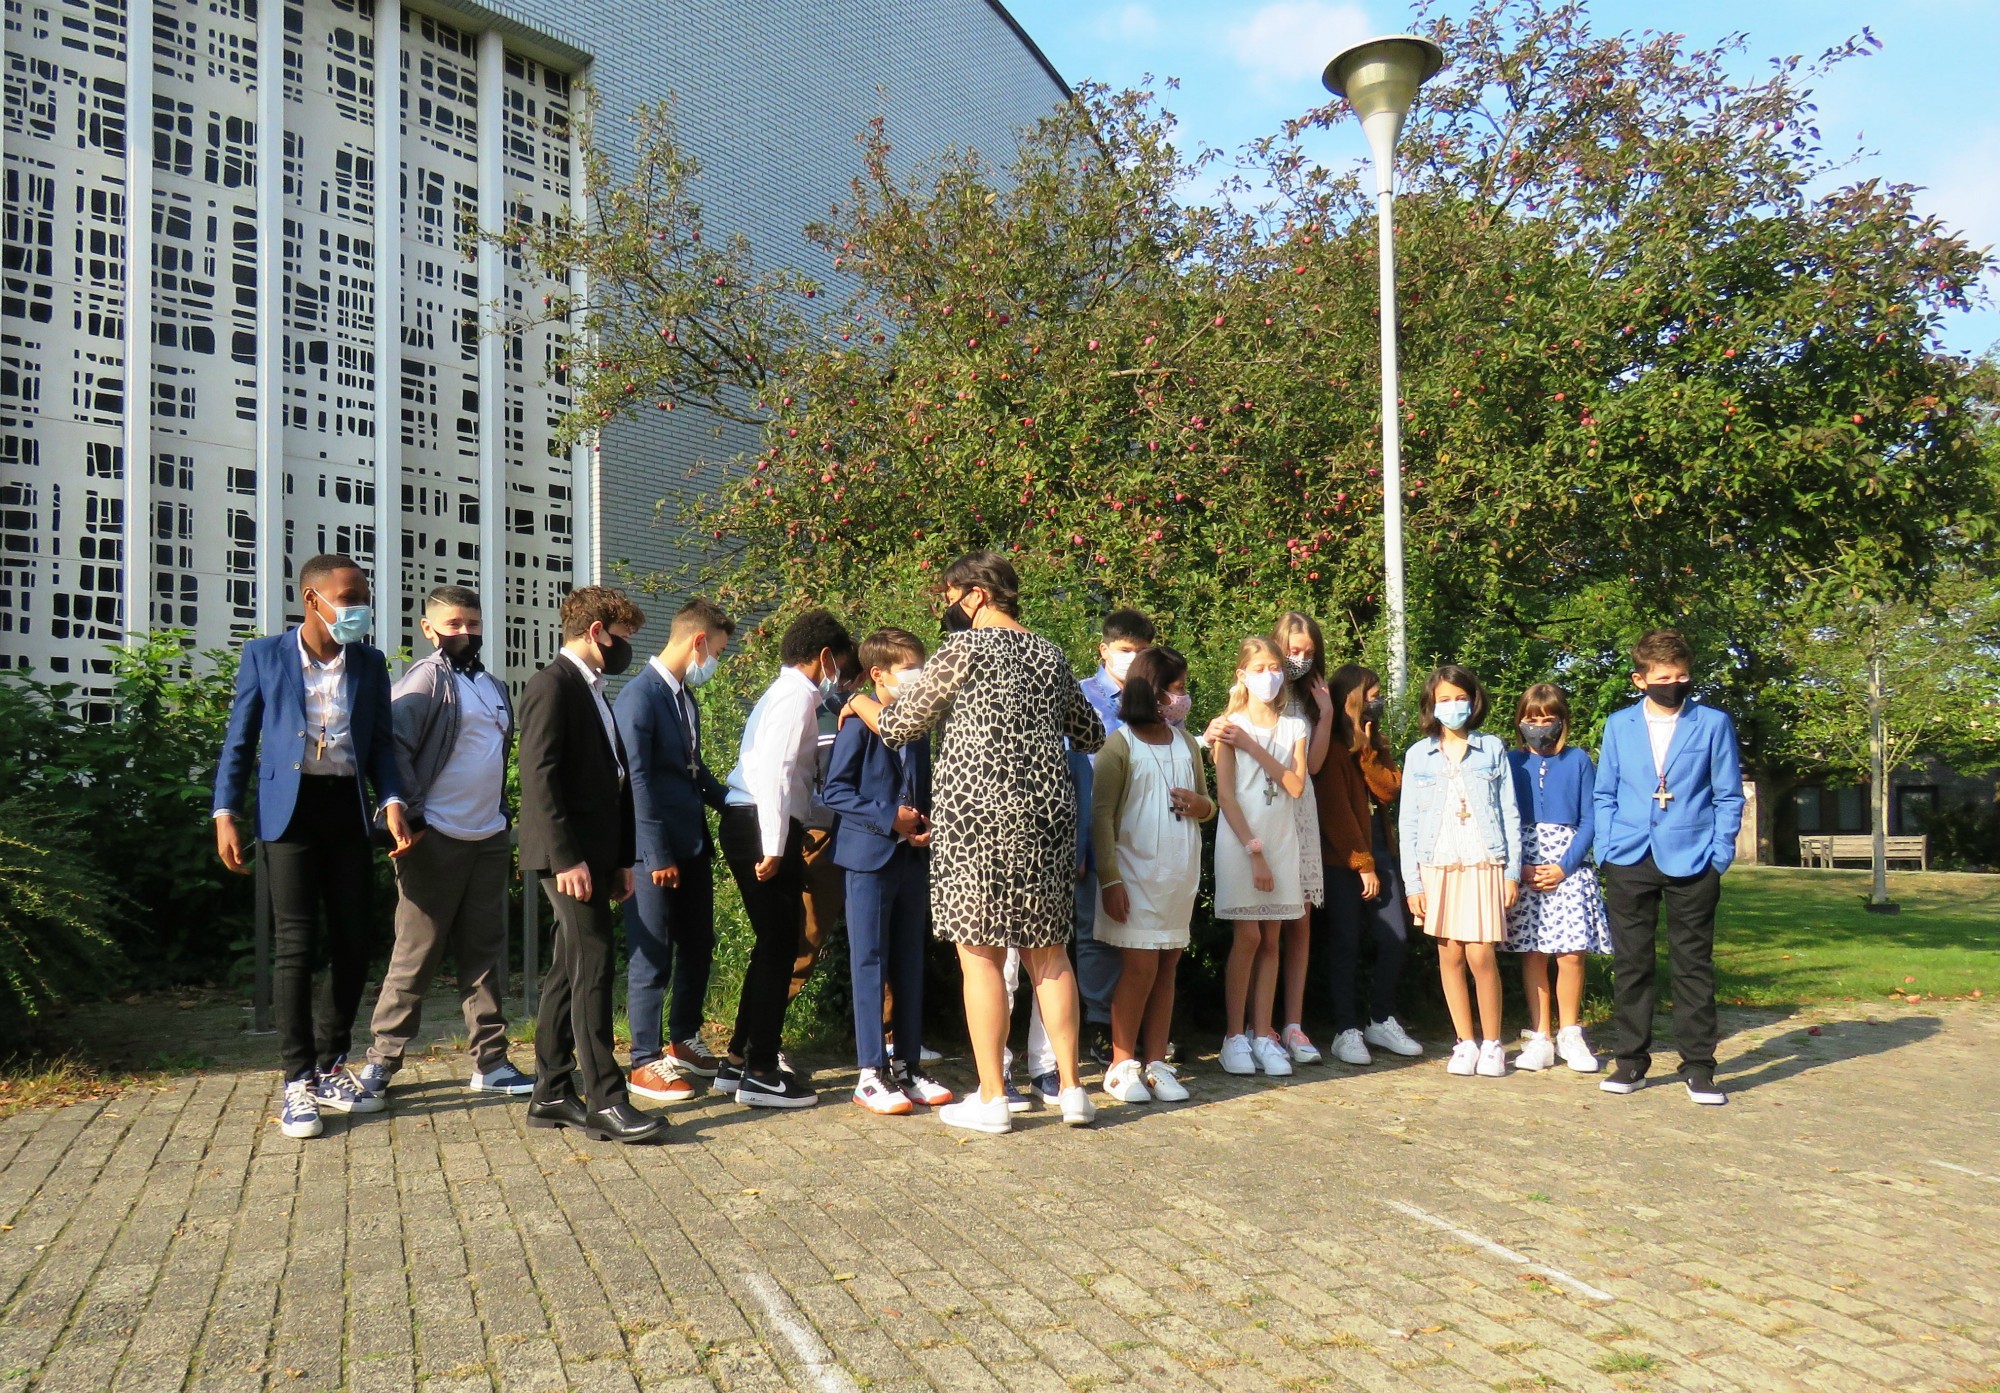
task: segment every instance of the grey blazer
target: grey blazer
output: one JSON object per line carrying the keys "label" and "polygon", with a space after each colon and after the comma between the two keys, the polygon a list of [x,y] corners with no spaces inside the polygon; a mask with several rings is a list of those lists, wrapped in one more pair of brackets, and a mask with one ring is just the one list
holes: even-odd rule
{"label": "grey blazer", "polygon": [[[425,826],[424,807],[426,796],[455,749],[461,716],[457,689],[450,664],[441,650],[412,664],[394,684],[392,692],[392,724],[407,816],[415,827]],[[504,683],[494,680],[508,717],[508,735],[502,751],[503,768],[513,743],[515,722],[512,705]],[[506,817],[503,792],[501,815]]]}

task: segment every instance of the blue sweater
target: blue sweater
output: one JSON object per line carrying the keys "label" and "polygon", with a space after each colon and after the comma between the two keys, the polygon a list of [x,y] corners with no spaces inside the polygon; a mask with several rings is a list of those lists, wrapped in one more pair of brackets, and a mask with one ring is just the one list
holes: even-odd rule
{"label": "blue sweater", "polygon": [[1559,862],[1565,876],[1574,874],[1583,864],[1593,844],[1594,823],[1593,808],[1596,769],[1587,752],[1573,746],[1548,759],[1525,749],[1511,752],[1515,787],[1523,827],[1540,822],[1575,827],[1576,835]]}

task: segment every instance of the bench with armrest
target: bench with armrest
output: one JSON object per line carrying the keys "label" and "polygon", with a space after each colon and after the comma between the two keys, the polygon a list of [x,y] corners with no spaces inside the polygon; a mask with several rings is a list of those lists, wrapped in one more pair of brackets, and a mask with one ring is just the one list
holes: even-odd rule
{"label": "bench with armrest", "polygon": [[[1799,837],[1801,866],[1831,868],[1843,861],[1872,862],[1874,841],[1870,834],[1855,835],[1808,835]],[[1919,869],[1928,871],[1928,839],[1926,835],[1903,835],[1885,837],[1885,860],[1889,862],[1916,862]]]}

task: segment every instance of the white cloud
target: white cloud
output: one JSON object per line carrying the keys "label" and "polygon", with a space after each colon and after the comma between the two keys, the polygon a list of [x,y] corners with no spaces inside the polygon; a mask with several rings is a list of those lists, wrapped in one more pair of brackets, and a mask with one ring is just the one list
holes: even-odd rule
{"label": "white cloud", "polygon": [[1256,9],[1244,23],[1231,27],[1227,39],[1234,59],[1261,85],[1290,85],[1316,78],[1336,52],[1370,35],[1368,17],[1360,5],[1316,0],[1275,0]]}
{"label": "white cloud", "polygon": [[1156,38],[1159,28],[1158,18],[1148,6],[1138,3],[1129,3],[1101,19],[1096,26],[1098,35],[1104,39],[1128,42],[1143,42]]}

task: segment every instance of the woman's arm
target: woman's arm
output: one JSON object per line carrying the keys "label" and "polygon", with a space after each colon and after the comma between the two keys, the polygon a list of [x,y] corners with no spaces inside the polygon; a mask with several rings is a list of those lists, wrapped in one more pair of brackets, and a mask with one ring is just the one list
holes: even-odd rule
{"label": "woman's arm", "polygon": [[[899,692],[895,701],[878,708],[874,725],[886,745],[893,750],[908,744],[939,727],[971,667],[971,644],[962,640],[946,642],[925,666],[921,678]],[[867,723],[869,699],[856,696],[849,705]]]}
{"label": "woman's arm", "polygon": [[1071,682],[1069,706],[1064,719],[1064,734],[1072,749],[1083,754],[1094,754],[1103,747],[1106,737],[1101,717],[1077,684]]}
{"label": "woman's arm", "polygon": [[1232,746],[1218,743],[1214,746],[1217,768],[1217,787],[1222,818],[1246,848],[1256,839],[1235,796],[1234,764],[1237,752]]}

